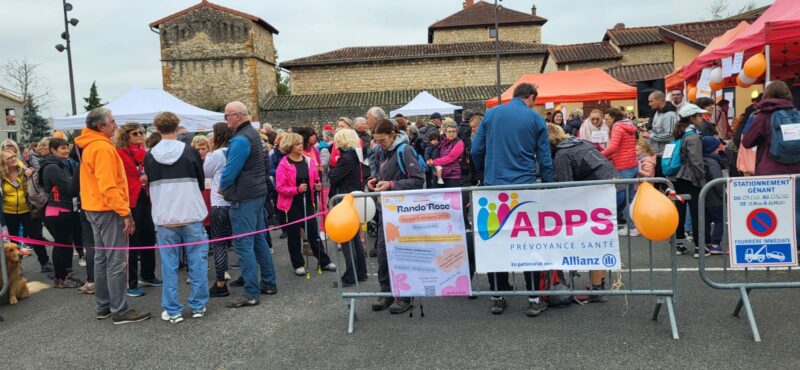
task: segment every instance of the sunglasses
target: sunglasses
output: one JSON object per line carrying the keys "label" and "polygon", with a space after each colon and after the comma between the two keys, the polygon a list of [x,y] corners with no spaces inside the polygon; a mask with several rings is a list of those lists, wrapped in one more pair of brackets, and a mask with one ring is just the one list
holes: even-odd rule
{"label": "sunglasses", "polygon": [[138,137],[142,135],[142,132],[137,130],[138,131],[133,131],[128,134],[133,137]]}

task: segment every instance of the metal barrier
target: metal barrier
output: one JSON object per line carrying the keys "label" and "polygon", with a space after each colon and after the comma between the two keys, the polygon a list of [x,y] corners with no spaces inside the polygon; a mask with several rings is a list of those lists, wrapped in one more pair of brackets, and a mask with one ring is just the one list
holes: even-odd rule
{"label": "metal barrier", "polygon": [[[0,278],[2,278],[2,288],[0,288],[0,297],[4,297],[10,285],[6,263],[5,250],[0,253]],[[5,320],[0,314],[0,322]],[[0,241],[0,243],[4,243],[7,241],[4,239]]]}
{"label": "metal barrier", "polygon": [[[699,273],[702,280],[709,286],[716,289],[723,289],[738,290],[740,297],[732,315],[738,317],[743,307],[745,310],[754,341],[761,342],[761,338],[753,312],[749,296],[752,289],[800,288],[800,281],[791,281],[793,268],[787,267],[734,268],[730,266],[730,259],[725,257],[721,269],[723,277],[723,282],[714,281],[710,276],[711,269],[707,267],[705,254],[701,252],[699,256]],[[723,186],[726,191],[722,193],[727,195],[727,178],[719,178],[709,182],[700,190],[698,205],[698,229],[697,244],[699,248],[705,245],[706,219],[705,205],[708,193],[716,186]],[[727,250],[729,246],[727,242],[729,238],[728,231],[729,206],[727,196],[724,194],[722,207],[723,249]],[[778,274],[774,271],[786,271],[785,279],[773,280]],[[748,180],[757,180],[761,177],[747,177]],[[800,175],[792,175],[796,182],[800,177]],[[735,276],[731,276],[731,271],[739,273]],[[737,279],[744,281],[731,281]],[[756,277],[758,281],[752,281]]]}
{"label": "metal barrier", "polygon": [[[624,250],[620,249],[623,269],[616,273],[619,280],[626,276],[627,283],[617,284],[612,288],[601,290],[585,290],[575,289],[574,283],[570,289],[556,290],[524,290],[503,291],[493,290],[472,290],[471,296],[566,296],[585,295],[629,296],[656,296],[655,307],[650,318],[655,321],[658,319],[662,306],[666,305],[672,335],[673,339],[679,339],[676,317],[673,305],[676,300],[677,282],[677,264],[675,236],[670,237],[669,248],[657,247],[656,253],[669,253],[670,260],[668,272],[672,275],[667,286],[664,279],[656,279],[654,267],[654,247],[652,241],[647,241],[646,256],[648,267],[637,272],[647,272],[649,283],[644,287],[634,287],[634,254],[631,244],[632,237],[627,235],[627,262],[622,254]],[[520,185],[473,187],[461,188],[462,194],[480,190],[496,190],[503,191],[547,189],[609,184],[618,185],[631,185],[644,182],[663,184],[672,188],[672,184],[665,178],[650,178],[646,179],[619,179],[575,182],[543,183]],[[346,290],[342,288],[340,256],[336,252],[338,290],[341,299],[348,308],[348,333],[353,333],[356,316],[356,298],[392,297],[392,292],[369,292],[361,290],[362,285],[356,278],[354,290]],[[381,193],[354,193],[353,197],[378,197]],[[341,194],[329,199],[329,207],[333,207],[345,195]],[[626,186],[626,205],[630,204],[630,190],[633,186]],[[637,248],[636,254],[641,258],[644,249]],[[350,253],[352,266],[356,266],[353,253]],[[470,210],[470,223],[472,219],[473,206]],[[662,268],[660,272],[667,272]],[[515,278],[513,272],[510,277]]]}

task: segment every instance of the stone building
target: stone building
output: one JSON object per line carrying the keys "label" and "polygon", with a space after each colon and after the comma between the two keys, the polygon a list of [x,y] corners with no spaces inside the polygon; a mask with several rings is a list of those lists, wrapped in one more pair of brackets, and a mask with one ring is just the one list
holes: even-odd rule
{"label": "stone building", "polygon": [[4,120],[0,128],[0,141],[7,139],[11,139],[17,141],[19,140],[19,135],[20,125],[22,124],[23,110],[23,99],[7,90],[0,88],[0,110],[4,116]]}
{"label": "stone building", "polygon": [[[428,29],[428,43],[440,44],[493,41],[496,33],[495,29],[494,6],[486,2],[479,2],[475,4],[473,0],[469,0],[464,3],[464,9],[431,25]],[[511,9],[501,8],[498,13],[499,23],[502,27],[501,32],[501,40],[528,43],[541,43],[541,28],[548,20],[536,15],[536,8],[534,4],[530,14],[519,12]]]}
{"label": "stone building", "polygon": [[273,37],[279,31],[261,18],[204,1],[198,4],[151,23],[149,27],[160,35],[162,74],[164,90],[194,105],[212,110],[221,111],[226,103],[235,100],[243,101],[254,119],[258,119],[259,107],[265,103],[269,97],[276,95],[277,86],[276,71],[276,54]]}

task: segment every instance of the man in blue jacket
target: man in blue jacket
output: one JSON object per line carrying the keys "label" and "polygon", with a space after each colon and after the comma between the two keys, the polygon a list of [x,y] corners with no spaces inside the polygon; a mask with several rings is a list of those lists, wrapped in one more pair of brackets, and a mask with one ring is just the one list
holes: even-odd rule
{"label": "man in blue jacket", "polygon": [[[515,88],[512,100],[507,104],[498,106],[487,111],[472,142],[471,153],[476,171],[484,171],[484,182],[486,186],[499,185],[534,184],[539,176],[542,182],[553,182],[553,166],[547,128],[543,118],[532,109],[538,94],[535,85],[523,83]],[[488,273],[491,290],[512,290],[508,272]],[[531,296],[526,314],[532,317],[538,315],[547,308],[547,304],[538,297]],[[504,311],[507,304],[503,297],[493,297],[491,312],[499,315]],[[527,290],[540,286],[538,273],[524,272]]]}

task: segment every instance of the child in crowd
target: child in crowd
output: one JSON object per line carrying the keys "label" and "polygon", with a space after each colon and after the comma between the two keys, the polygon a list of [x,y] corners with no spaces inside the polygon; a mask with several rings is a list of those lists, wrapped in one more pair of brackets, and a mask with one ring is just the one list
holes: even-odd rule
{"label": "child in crowd", "polygon": [[[440,141],[439,132],[434,132],[429,134],[427,138],[429,143],[426,147],[424,157],[425,161],[432,160],[436,159],[440,157],[440,150],[439,145]],[[443,166],[434,166],[434,175],[438,178],[437,183],[440,184],[444,184],[442,175],[443,173]]]}
{"label": "child in crowd", "polygon": [[[719,255],[725,253],[720,246],[723,232],[723,201],[724,191],[722,185],[712,187],[706,198],[705,207],[705,211],[706,215],[705,220],[706,248],[711,255]],[[720,140],[713,136],[704,136],[702,139],[702,148],[706,182],[723,177],[722,170],[724,168],[722,160],[718,152],[720,144]]]}
{"label": "child in crowd", "polygon": [[638,176],[640,178],[647,178],[655,176],[656,158],[656,154],[650,143],[645,139],[641,139],[637,141],[636,153],[639,165]]}

